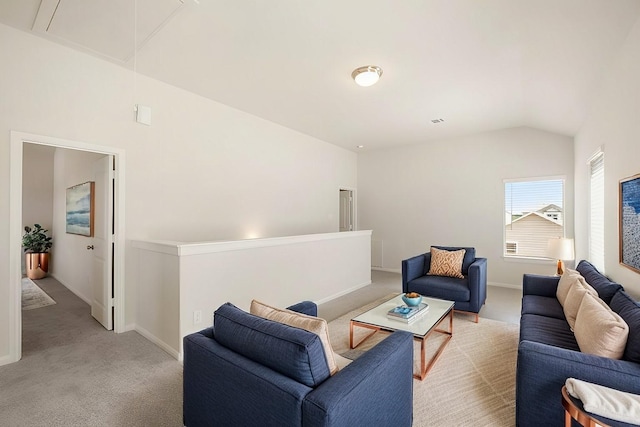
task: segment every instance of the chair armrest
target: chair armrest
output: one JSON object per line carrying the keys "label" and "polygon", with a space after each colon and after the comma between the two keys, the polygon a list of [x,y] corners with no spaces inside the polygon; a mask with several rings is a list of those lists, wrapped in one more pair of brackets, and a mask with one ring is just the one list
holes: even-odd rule
{"label": "chair armrest", "polygon": [[564,410],[561,404],[561,389],[567,378],[574,378],[612,388],[625,392],[636,394],[640,393],[640,364],[622,360],[616,360],[529,341],[523,341],[519,344],[517,364],[516,393],[516,412],[517,426],[528,426],[553,425],[562,419]]}
{"label": "chair armrest", "polygon": [[479,311],[486,299],[487,277],[487,258],[476,258],[473,263],[469,266],[468,273],[468,279],[470,294],[470,300],[471,306],[475,308]]}
{"label": "chair armrest", "polygon": [[312,389],[286,376],[236,353],[217,342],[213,337],[213,328],[208,328],[202,331],[185,336],[183,340],[184,348],[183,397],[183,421],[185,426],[254,425],[259,419],[262,426],[283,426],[301,425],[302,417],[301,402]]}
{"label": "chair armrest", "polygon": [[549,297],[555,297],[559,280],[559,277],[555,276],[549,276],[529,274],[523,274],[523,295],[535,295]]}
{"label": "chair armrest", "polygon": [[291,310],[299,313],[317,317],[317,306],[314,302],[310,301],[303,301],[298,303],[291,306],[287,307],[288,310]]}
{"label": "chair armrest", "polygon": [[424,275],[426,271],[426,266],[430,265],[430,253],[418,255],[413,257],[402,261],[402,288],[403,292],[408,292],[407,282],[408,282]]}
{"label": "chair armrest", "polygon": [[407,332],[396,331],[342,370],[327,380],[307,395],[303,403],[303,425],[311,427],[325,426],[385,425],[402,426],[411,426],[413,417],[413,335]]}

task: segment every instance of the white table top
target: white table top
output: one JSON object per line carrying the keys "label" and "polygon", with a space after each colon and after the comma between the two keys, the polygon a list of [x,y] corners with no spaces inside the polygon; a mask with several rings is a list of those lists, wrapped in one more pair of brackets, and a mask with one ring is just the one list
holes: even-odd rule
{"label": "white table top", "polygon": [[419,318],[409,323],[403,320],[392,319],[387,316],[388,311],[400,305],[405,305],[401,298],[401,294],[393,298],[350,320],[360,323],[367,324],[391,331],[400,330],[407,331],[417,336],[424,337],[453,309],[454,303],[453,301],[442,300],[423,296],[422,301],[429,304],[428,312],[416,314]]}

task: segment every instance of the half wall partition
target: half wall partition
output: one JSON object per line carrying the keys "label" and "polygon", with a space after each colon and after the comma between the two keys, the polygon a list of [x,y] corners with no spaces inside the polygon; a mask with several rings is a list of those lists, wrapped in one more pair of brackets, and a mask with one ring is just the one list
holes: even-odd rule
{"label": "half wall partition", "polygon": [[214,309],[227,302],[248,310],[251,300],[257,299],[274,306],[284,307],[303,300],[311,300],[317,303],[325,302],[355,290],[371,283],[371,230],[244,240],[189,243],[150,241],[133,241],[137,308],[136,330],[178,359],[182,359],[182,337],[211,325]]}

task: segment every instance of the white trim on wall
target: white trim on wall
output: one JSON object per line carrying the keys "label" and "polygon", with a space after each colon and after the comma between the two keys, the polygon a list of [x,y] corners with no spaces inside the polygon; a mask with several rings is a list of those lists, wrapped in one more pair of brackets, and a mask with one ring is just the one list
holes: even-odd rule
{"label": "white trim on wall", "polygon": [[116,205],[116,226],[114,243],[115,247],[114,268],[114,298],[118,305],[115,310],[114,323],[114,332],[119,333],[127,331],[124,324],[125,304],[124,280],[125,222],[125,151],[121,149],[97,145],[84,142],[68,140],[16,131],[11,131],[10,146],[9,243],[9,270],[11,285],[9,289],[10,306],[9,341],[9,361],[0,360],[0,365],[19,361],[22,353],[21,278],[21,248],[22,200],[22,178],[23,144],[27,143],[113,155],[116,162],[116,169],[115,173],[116,181],[115,195]]}

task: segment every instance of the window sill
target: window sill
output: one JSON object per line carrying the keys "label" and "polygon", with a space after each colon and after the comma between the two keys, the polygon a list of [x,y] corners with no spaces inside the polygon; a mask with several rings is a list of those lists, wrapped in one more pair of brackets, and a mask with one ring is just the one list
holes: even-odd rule
{"label": "window sill", "polygon": [[552,265],[556,265],[557,261],[547,258],[535,258],[529,257],[507,256],[502,255],[502,259],[506,262],[522,263],[529,264]]}

